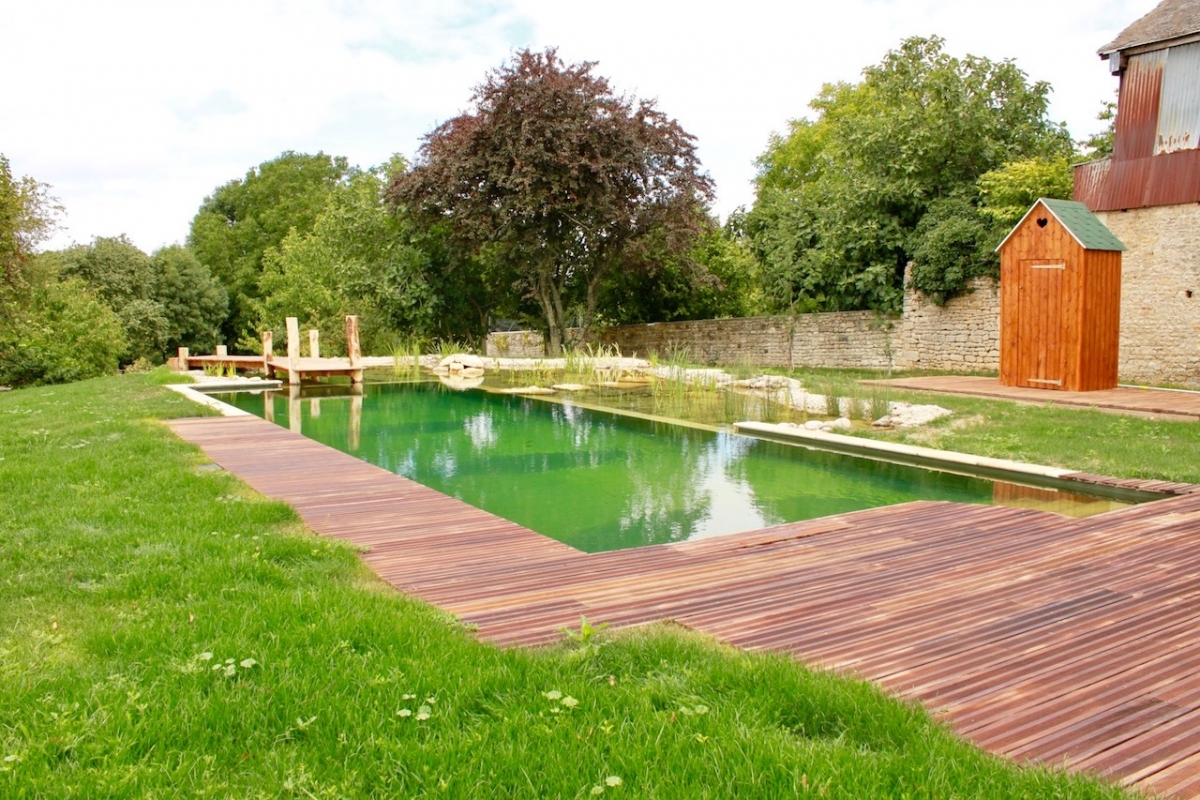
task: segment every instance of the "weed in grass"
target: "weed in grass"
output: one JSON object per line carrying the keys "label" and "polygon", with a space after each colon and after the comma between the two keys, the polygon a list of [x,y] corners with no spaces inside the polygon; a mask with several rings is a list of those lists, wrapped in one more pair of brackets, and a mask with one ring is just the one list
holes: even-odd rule
{"label": "weed in grass", "polygon": [[608,623],[602,623],[598,625],[594,625],[587,620],[586,616],[580,615],[580,630],[574,631],[566,627],[560,631],[572,642],[576,644],[575,653],[584,656],[595,655],[604,644],[599,635],[608,627]]}

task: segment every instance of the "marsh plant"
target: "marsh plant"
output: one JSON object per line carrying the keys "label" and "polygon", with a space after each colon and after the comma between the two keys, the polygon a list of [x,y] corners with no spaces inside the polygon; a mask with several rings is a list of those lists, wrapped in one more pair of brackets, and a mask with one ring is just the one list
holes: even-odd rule
{"label": "marsh plant", "polygon": [[231,379],[237,377],[237,373],[236,366],[231,362],[216,362],[204,364],[204,374],[211,377],[227,378]]}
{"label": "marsh plant", "polygon": [[393,375],[397,377],[404,377],[414,380],[421,378],[420,359],[423,349],[421,340],[415,339],[397,340],[392,344],[393,368]]}
{"label": "marsh plant", "polygon": [[878,420],[890,414],[890,394],[886,388],[876,387],[872,387],[869,401],[869,419],[873,421]]}
{"label": "marsh plant", "polygon": [[826,414],[829,416],[839,416],[841,412],[842,388],[836,382],[829,382],[822,389],[825,399]]}

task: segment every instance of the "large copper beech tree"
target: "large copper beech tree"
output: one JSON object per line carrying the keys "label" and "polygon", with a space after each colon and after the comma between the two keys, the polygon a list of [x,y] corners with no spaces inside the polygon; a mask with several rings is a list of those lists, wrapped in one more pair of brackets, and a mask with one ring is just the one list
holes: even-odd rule
{"label": "large copper beech tree", "polygon": [[700,169],[692,136],[648,102],[615,95],[606,79],[592,74],[593,63],[566,65],[552,48],[543,53],[518,51],[511,62],[490,73],[473,95],[474,111],[445,122],[425,137],[414,168],[396,177],[387,194],[392,203],[445,230],[450,240],[477,264],[486,264],[496,286],[512,288],[539,304],[549,334],[548,352],[559,354],[567,321],[578,316],[586,334],[595,317],[599,286],[614,270],[653,269],[651,258],[669,253],[689,254],[697,236],[710,224],[704,205],[712,196],[712,182]]}

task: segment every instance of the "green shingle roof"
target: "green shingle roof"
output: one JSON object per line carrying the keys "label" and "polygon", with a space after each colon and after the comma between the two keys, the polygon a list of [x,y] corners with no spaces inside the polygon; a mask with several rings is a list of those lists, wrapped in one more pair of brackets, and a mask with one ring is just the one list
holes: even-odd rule
{"label": "green shingle roof", "polygon": [[1066,200],[1042,198],[1037,201],[997,248],[998,251],[1030,215],[1038,203],[1042,203],[1085,250],[1124,251],[1128,248],[1081,202]]}

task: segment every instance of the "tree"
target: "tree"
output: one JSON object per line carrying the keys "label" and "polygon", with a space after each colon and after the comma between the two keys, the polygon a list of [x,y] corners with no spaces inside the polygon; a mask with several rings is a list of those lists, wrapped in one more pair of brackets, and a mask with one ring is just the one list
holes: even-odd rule
{"label": "tree", "polygon": [[419,235],[404,218],[390,213],[381,201],[386,177],[405,168],[403,160],[394,160],[388,167],[354,174],[347,183],[337,186],[309,234],[293,230],[278,247],[267,251],[259,287],[262,298],[255,305],[259,327],[279,330],[287,316],[298,316],[303,324],[325,331],[332,348],[342,347],[343,318],[349,313],[360,316],[363,346],[369,351],[384,349],[397,339],[429,338],[438,304],[427,275],[431,268],[429,256],[415,243]]}
{"label": "tree", "polygon": [[211,351],[220,341],[220,327],[228,315],[228,297],[226,291],[199,260],[192,251],[178,244],[159,249],[151,257],[151,273],[150,297],[162,307],[167,323],[165,347],[168,354],[183,346],[201,352]]}
{"label": "tree", "polygon": [[[808,311],[870,308],[891,313],[899,309],[904,269],[924,235],[935,235],[932,220],[916,232],[927,212],[936,206],[946,222],[951,208],[979,207],[978,177],[1009,162],[1035,156],[1051,158],[1073,152],[1067,131],[1047,119],[1049,84],[1029,81],[1013,63],[969,56],[959,59],[944,53],[941,38],[906,39],[877,65],[866,69],[861,83],[826,85],[811,105],[818,118],[794,122],[788,137],[773,137],[759,163],[758,193],[745,225],[763,269],[765,293],[776,308]],[[951,250],[959,251],[976,235],[960,224],[957,231],[940,229],[941,245],[958,242]]]}
{"label": "tree", "polygon": [[[653,260],[653,267],[643,271],[619,271],[606,281],[601,295],[600,310],[604,321],[616,324],[720,318],[747,316],[755,311],[757,277],[755,260],[747,245],[732,232],[715,226],[701,237],[685,259],[667,253]],[[698,277],[688,262],[701,265],[703,277]]]}
{"label": "tree", "polygon": [[552,48],[543,53],[519,51],[511,62],[489,74],[473,95],[474,112],[448,120],[425,137],[414,169],[395,178],[388,193],[393,205],[406,208],[429,226],[441,226],[457,258],[470,258],[487,273],[483,285],[516,291],[537,303],[548,330],[549,352],[559,353],[568,322],[576,315],[586,333],[595,317],[602,281],[617,270],[645,270],[653,254],[687,254],[708,222],[702,203],[712,197],[711,180],[701,172],[692,137],[648,101],[636,101],[614,94],[606,79],[592,74],[593,63],[566,65]]}
{"label": "tree", "polygon": [[302,235],[310,232],[317,218],[324,210],[335,187],[348,178],[350,168],[346,159],[323,154],[309,155],[286,151],[278,157],[248,171],[244,179],[231,181],[219,187],[205,199],[191,225],[187,244],[197,257],[225,287],[229,295],[230,315],[223,327],[224,338],[231,343],[257,340],[257,333],[253,328],[253,301],[259,299],[259,280],[262,274],[264,254],[279,245],[293,228]]}
{"label": "tree", "polygon": [[1097,120],[1105,123],[1105,127],[1100,131],[1091,135],[1079,143],[1087,158],[1097,160],[1112,156],[1115,138],[1115,123],[1117,108],[1117,101],[1109,100],[1102,103],[1101,111],[1097,115]]}
{"label": "tree", "polygon": [[0,384],[20,385],[82,379],[113,371],[125,346],[124,334],[114,314],[79,281],[60,280],[56,272],[47,270],[33,251],[52,234],[61,208],[49,193],[49,187],[31,178],[14,179],[8,160],[0,153]]}
{"label": "tree", "polygon": [[31,256],[39,244],[49,238],[57,227],[57,218],[63,209],[49,193],[49,187],[27,176],[20,179],[14,178],[8,159],[0,152],[0,275],[3,279],[3,288],[14,289],[22,282],[22,263]]}
{"label": "tree", "polygon": [[224,290],[191,252],[179,246],[163,248],[150,257],[124,236],[97,237],[91,243],[41,255],[43,269],[61,279],[77,279],[111,309],[121,322],[127,347],[121,358],[126,363],[142,358],[158,363],[168,351],[181,346],[207,348],[218,342],[217,330],[226,316],[227,300]]}

